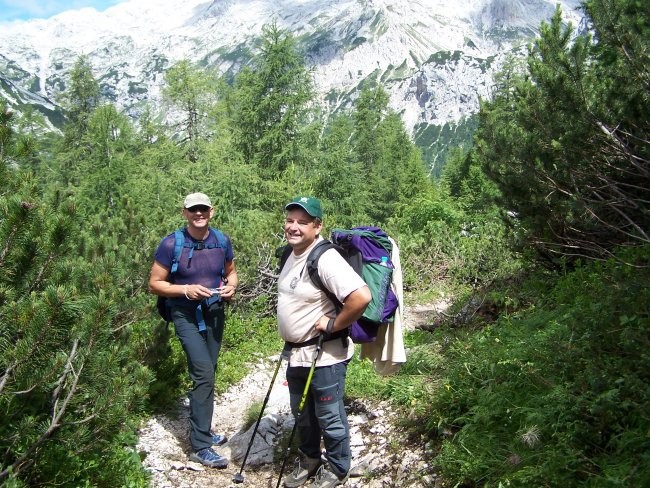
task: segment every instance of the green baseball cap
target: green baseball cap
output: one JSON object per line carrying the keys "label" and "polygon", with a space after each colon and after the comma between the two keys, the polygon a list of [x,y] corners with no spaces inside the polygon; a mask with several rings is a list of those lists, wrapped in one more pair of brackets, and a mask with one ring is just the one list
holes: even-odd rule
{"label": "green baseball cap", "polygon": [[312,217],[322,219],[322,213],[321,202],[317,198],[305,196],[298,196],[288,203],[285,207],[286,210],[289,210],[293,207],[300,207]]}

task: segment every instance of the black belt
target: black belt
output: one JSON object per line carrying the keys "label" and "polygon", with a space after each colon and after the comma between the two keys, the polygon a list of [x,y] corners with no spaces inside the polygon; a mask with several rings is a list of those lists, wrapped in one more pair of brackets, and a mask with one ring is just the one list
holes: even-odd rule
{"label": "black belt", "polygon": [[[348,327],[332,334],[326,335],[324,339],[325,342],[337,339],[341,339],[342,345],[345,347],[348,343],[347,339],[349,335]],[[285,349],[300,348],[309,346],[317,344],[319,337],[320,336],[316,336],[306,341],[297,343],[286,341],[285,344]]]}

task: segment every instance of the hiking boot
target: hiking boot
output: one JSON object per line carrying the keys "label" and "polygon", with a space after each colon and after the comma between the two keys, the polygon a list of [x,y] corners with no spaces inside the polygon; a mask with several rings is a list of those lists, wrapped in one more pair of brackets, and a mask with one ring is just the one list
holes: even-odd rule
{"label": "hiking boot", "polygon": [[226,443],[228,439],[225,435],[217,434],[213,432],[211,432],[212,440],[212,445],[215,446],[220,446]]}
{"label": "hiking boot", "polygon": [[211,448],[203,448],[189,455],[189,460],[200,463],[205,466],[210,467],[221,469],[228,467],[228,459],[220,455]]}
{"label": "hiking boot", "polygon": [[336,486],[343,485],[348,479],[348,473],[342,478],[340,478],[334,473],[328,469],[327,465],[321,465],[316,474],[314,482],[311,486],[313,488],[331,488]]}
{"label": "hiking boot", "polygon": [[285,479],[284,486],[288,488],[294,488],[299,487],[306,483],[308,479],[313,476],[321,465],[321,458],[312,458],[305,456],[300,456],[296,458],[296,465],[294,469]]}

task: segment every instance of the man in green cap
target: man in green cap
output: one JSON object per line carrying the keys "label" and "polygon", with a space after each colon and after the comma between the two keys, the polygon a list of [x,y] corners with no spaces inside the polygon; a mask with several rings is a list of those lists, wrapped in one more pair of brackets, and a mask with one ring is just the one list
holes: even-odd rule
{"label": "man in green cap", "polygon": [[[307,397],[297,426],[300,438],[300,454],[294,471],[287,476],[284,485],[289,488],[303,486],[311,477],[315,477],[313,488],[327,488],[346,483],[351,466],[351,457],[349,427],[343,401],[347,366],[354,353],[354,347],[346,332],[350,324],[361,316],[371,298],[370,290],[361,278],[335,249],[327,249],[318,260],[318,273],[323,283],[343,305],[337,313],[337,307],[324,292],[314,285],[305,269],[308,256],[315,247],[324,240],[321,236],[323,215],[320,200],[310,196],[298,196],[287,204],[284,226],[285,236],[292,250],[281,271],[278,280],[278,328],[281,336],[291,348],[287,376],[292,411],[296,416],[317,347],[316,343],[320,334],[326,334],[326,338],[316,362]],[[321,459],[321,437],[325,446],[324,463]]]}

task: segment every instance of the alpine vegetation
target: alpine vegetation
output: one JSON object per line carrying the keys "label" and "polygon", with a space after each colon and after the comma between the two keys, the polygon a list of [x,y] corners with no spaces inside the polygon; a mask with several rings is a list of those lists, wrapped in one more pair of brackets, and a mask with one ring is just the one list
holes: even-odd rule
{"label": "alpine vegetation", "polygon": [[[321,204],[326,221],[289,222],[294,243],[302,241],[301,228],[330,237],[338,229],[379,227],[398,245],[404,296],[399,311],[411,314],[402,338],[406,357],[399,370],[383,376],[356,352],[349,362],[340,406],[353,410],[356,400],[389,403],[397,415],[381,420],[394,426],[381,469],[368,465],[359,479],[323,476],[317,451],[298,482],[307,481],[312,470],[321,483],[392,483],[396,486],[577,486],[650,486],[650,376],[649,132],[650,11],[638,0],[587,0],[576,12],[577,2],[518,1],[420,2],[374,1],[124,2],[100,14],[86,9],[45,20],[1,26],[0,40],[0,375],[0,484],[10,486],[149,486],[151,479],[136,448],[139,425],[158,414],[175,415],[192,385],[184,352],[148,289],[148,279],[159,240],[187,224],[180,201],[197,191],[209,196],[211,221],[231,240],[237,268],[237,291],[228,306],[214,395],[242,381],[255,366],[282,350],[277,318],[279,259],[288,238],[282,220],[287,203],[297,195],[310,195]],[[232,472],[205,470],[215,486],[232,482]],[[401,469],[411,451],[426,461],[418,472]],[[282,472],[280,455],[262,469],[276,480]],[[335,317],[320,315],[317,327],[334,332]],[[414,134],[448,142],[418,147]],[[444,153],[445,165],[432,172],[430,162]],[[189,462],[192,451],[185,443],[178,462]],[[277,447],[291,449],[284,432],[279,432]],[[412,320],[422,308],[433,311],[421,321]],[[466,144],[448,144],[461,131]],[[354,274],[359,291],[366,281]],[[435,131],[417,124],[440,124]]]}

